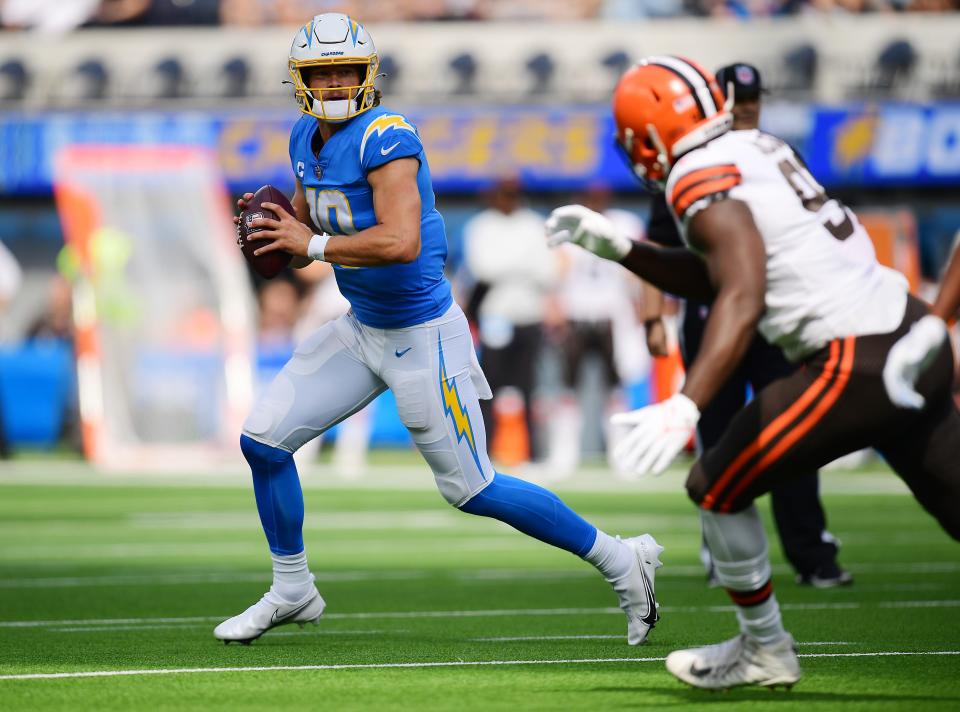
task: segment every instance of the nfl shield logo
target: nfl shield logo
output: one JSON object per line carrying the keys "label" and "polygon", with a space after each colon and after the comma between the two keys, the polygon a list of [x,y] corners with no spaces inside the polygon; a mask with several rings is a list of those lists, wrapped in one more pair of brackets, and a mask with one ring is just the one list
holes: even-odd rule
{"label": "nfl shield logo", "polygon": [[317,163],[314,167],[314,171],[316,179],[320,180],[322,176],[322,169],[320,165],[318,164]]}
{"label": "nfl shield logo", "polygon": [[754,72],[750,66],[738,65],[735,71],[738,82],[742,85],[752,85],[755,81]]}

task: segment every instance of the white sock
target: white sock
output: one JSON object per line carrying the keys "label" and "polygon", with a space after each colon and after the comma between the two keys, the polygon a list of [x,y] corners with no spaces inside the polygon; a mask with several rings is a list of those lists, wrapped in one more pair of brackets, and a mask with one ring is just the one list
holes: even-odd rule
{"label": "white sock", "polygon": [[636,556],[633,550],[618,538],[609,535],[598,529],[596,539],[592,549],[582,558],[592,564],[609,580],[619,579],[630,571]]}
{"label": "white sock", "polygon": [[273,565],[273,581],[272,590],[282,598],[291,602],[299,601],[308,595],[313,589],[314,577],[309,570],[304,550],[298,554],[283,556],[271,554]]}
{"label": "white sock", "polygon": [[773,643],[785,636],[786,632],[783,626],[779,606],[776,598],[772,593],[767,600],[760,604],[752,606],[737,606],[737,615],[742,632],[764,644]]}

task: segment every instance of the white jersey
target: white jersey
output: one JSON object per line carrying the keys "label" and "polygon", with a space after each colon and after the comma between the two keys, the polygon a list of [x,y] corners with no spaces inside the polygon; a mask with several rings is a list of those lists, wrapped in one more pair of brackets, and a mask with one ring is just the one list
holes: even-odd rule
{"label": "white jersey", "polygon": [[798,360],[840,337],[887,333],[897,328],[905,313],[908,285],[902,274],[878,264],[869,235],[851,211],[837,201],[829,198],[791,148],[780,139],[757,130],[731,131],[682,156],[671,171],[665,192],[684,241],[689,244],[686,232],[691,217],[714,201],[728,197],[741,201],[749,207],[766,249],[766,309],[757,328],[766,340],[782,348],[789,359]]}

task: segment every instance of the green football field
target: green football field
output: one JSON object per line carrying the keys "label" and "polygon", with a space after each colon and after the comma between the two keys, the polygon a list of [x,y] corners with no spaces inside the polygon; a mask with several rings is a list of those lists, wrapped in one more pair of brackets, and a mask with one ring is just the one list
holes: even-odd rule
{"label": "green football field", "polygon": [[634,648],[625,643],[625,621],[607,584],[586,564],[493,522],[458,513],[440,500],[427,469],[405,455],[395,477],[388,457],[373,479],[357,483],[310,478],[306,485],[306,543],[317,584],[328,605],[319,627],[281,627],[248,646],[224,646],[212,638],[213,625],[257,600],[269,584],[269,558],[246,477],[102,477],[78,465],[14,463],[0,468],[0,709],[388,709],[392,710],[683,709],[706,705],[719,709],[831,710],[960,709],[960,546],[951,541],[881,466],[853,474],[827,473],[824,496],[832,530],[843,542],[842,561],[857,577],[853,587],[823,591],[797,587],[774,542],[775,585],[787,625],[798,641],[805,676],[790,692],[744,689],[715,694],[688,689],[666,673],[662,660],[672,649],[720,641],[736,633],[735,618],[723,591],[706,588],[698,558],[699,530],[696,512],[682,494],[680,468],[654,483],[616,484],[587,472],[555,488],[578,510],[608,532],[632,535],[650,530],[666,548],[656,584],[663,617],[646,645]]}

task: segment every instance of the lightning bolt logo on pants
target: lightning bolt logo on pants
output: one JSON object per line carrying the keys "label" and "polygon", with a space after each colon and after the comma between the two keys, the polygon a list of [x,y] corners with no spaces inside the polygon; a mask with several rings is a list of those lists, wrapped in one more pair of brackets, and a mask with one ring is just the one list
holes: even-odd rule
{"label": "lightning bolt logo on pants", "polygon": [[477,450],[475,439],[468,412],[462,402],[455,379],[448,378],[445,367],[445,362],[441,339],[438,332],[439,370],[439,374],[441,394],[445,414],[450,416],[454,424],[458,443],[465,440],[481,475],[483,476],[483,470]]}

